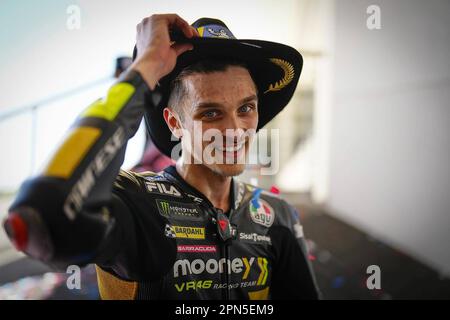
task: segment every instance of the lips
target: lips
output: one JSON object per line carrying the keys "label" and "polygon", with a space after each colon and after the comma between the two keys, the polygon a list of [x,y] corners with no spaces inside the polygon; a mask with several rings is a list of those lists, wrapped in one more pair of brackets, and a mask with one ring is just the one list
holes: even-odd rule
{"label": "lips", "polygon": [[238,152],[244,147],[245,143],[245,141],[244,141],[237,144],[232,145],[232,146],[227,145],[225,146],[221,145],[217,145],[216,144],[215,149],[221,152],[230,153]]}

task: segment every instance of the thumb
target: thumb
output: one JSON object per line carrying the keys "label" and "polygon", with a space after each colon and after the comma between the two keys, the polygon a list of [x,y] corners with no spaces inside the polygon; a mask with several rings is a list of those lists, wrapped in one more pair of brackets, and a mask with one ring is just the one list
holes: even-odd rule
{"label": "thumb", "polygon": [[172,45],[172,49],[174,49],[176,53],[177,57],[183,53],[190,50],[193,50],[193,45],[188,43],[185,43],[181,44],[174,44]]}

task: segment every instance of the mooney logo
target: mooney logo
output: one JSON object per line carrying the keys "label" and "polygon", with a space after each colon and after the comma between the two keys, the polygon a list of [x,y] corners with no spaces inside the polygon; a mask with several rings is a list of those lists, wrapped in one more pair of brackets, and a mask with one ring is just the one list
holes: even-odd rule
{"label": "mooney logo", "polygon": [[263,257],[253,257],[249,258],[243,257],[241,258],[227,259],[223,258],[219,260],[211,259],[205,261],[201,259],[197,259],[190,261],[186,259],[178,260],[175,263],[173,269],[175,279],[180,276],[193,275],[198,275],[204,273],[205,271],[210,274],[221,274],[226,272],[229,274],[233,273],[236,274],[243,273],[242,280],[246,280],[249,276],[252,266],[256,260],[260,272],[258,277],[257,284],[260,285],[265,285],[268,275],[268,260]]}
{"label": "mooney logo", "polygon": [[163,200],[157,199],[156,201],[158,209],[161,215],[167,217],[177,218],[200,219],[200,212],[195,205],[187,203],[171,202]]}
{"label": "mooney logo", "polygon": [[177,197],[181,197],[181,195],[180,191],[176,189],[174,185],[169,185],[159,182],[146,182],[146,186],[149,191],[151,192],[155,192],[161,194],[173,196]]}
{"label": "mooney logo", "polygon": [[205,239],[205,228],[197,227],[190,227],[176,226],[172,226],[172,230],[174,231],[176,238],[197,239]]}

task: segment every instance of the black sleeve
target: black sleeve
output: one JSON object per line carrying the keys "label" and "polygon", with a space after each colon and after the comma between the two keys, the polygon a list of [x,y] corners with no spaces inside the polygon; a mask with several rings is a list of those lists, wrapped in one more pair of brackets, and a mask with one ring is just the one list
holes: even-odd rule
{"label": "black sleeve", "polygon": [[115,239],[109,242],[109,248],[104,250],[104,254],[95,262],[105,270],[111,271],[123,279],[137,281],[152,281],[158,279],[169,271],[176,258],[176,240],[165,236],[165,226],[169,222],[155,211],[140,183],[139,178],[131,172],[121,171],[116,180],[113,190],[112,211],[116,220],[116,230]]}
{"label": "black sleeve", "polygon": [[[92,262],[114,260],[119,249],[126,262],[117,264],[134,274],[141,269],[154,264],[155,257],[148,258],[152,263],[146,261],[141,265],[134,264],[136,257],[144,252],[144,248],[156,235],[143,235],[143,225],[140,220],[146,211],[134,209],[135,203],[119,192],[113,197],[113,186],[124,158],[127,142],[137,132],[146,108],[154,108],[148,95],[160,95],[156,92],[151,92],[139,73],[132,70],[124,73],[120,80],[110,88],[105,98],[97,100],[79,116],[50,160],[40,173],[24,182],[20,188],[16,198],[10,208],[8,216],[4,223],[6,233],[17,248],[30,256],[58,269],[63,269],[72,264],[82,266]],[[153,224],[144,224],[151,233]],[[138,268],[136,272],[131,267]],[[159,254],[156,248],[155,255]]]}
{"label": "black sleeve", "polygon": [[273,247],[275,251],[276,259],[273,272],[271,288],[271,299],[298,299],[315,300],[319,298],[319,294],[315,282],[314,276],[310,267],[306,254],[299,242],[289,229],[283,226],[272,226],[269,232],[272,242]]}

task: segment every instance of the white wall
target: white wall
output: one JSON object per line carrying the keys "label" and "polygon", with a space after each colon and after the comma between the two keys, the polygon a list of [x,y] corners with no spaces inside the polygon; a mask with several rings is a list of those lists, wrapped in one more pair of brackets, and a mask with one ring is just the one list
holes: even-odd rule
{"label": "white wall", "polygon": [[[279,41],[296,47],[300,47],[300,33],[306,34],[308,30],[299,23],[306,18],[301,15],[308,11],[301,8],[312,1],[284,0],[261,0],[216,2],[208,0],[189,1],[181,0],[55,0],[25,1],[1,0],[0,5],[0,56],[0,113],[11,108],[26,105],[112,75],[115,58],[120,55],[131,55],[135,40],[136,25],[145,17],[155,13],[177,13],[190,22],[202,17],[212,17],[222,19],[238,38],[252,38]],[[20,182],[41,166],[56,147],[76,115],[92,101],[105,93],[109,83],[94,87],[87,92],[53,103],[38,113],[36,145],[32,153],[31,115],[27,114],[0,123],[0,149],[3,155],[0,159],[0,192],[16,190]],[[77,5],[80,10],[80,29],[70,30],[67,26],[68,15],[67,8],[71,5]],[[129,167],[140,158],[141,149],[137,146],[131,150],[129,143],[125,167]],[[136,142],[143,142],[144,136],[142,131]],[[314,41],[309,41],[311,49],[315,46]],[[30,164],[33,157],[35,164]]]}
{"label": "white wall", "polygon": [[[328,205],[334,209],[340,217],[365,229],[419,258],[443,272],[450,274],[450,122],[450,1],[390,0],[369,1],[340,0],[335,3],[335,42],[333,114],[331,122],[331,143]],[[381,30],[367,30],[366,25],[366,7],[375,3],[381,7]]]}

